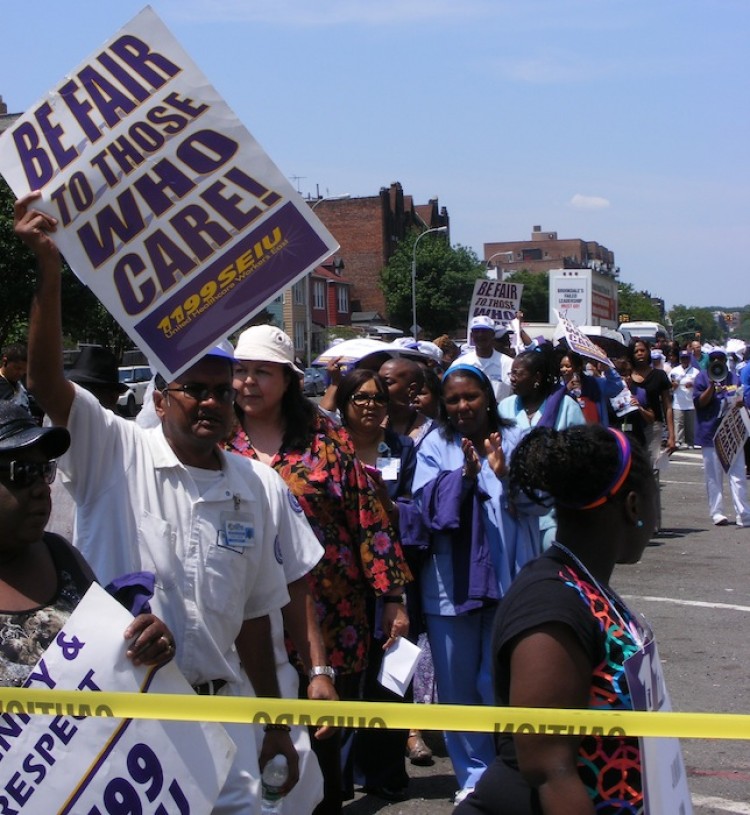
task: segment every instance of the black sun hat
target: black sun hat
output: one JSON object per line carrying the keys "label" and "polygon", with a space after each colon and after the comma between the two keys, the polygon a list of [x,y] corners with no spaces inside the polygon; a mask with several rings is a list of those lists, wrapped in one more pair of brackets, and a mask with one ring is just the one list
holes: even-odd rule
{"label": "black sun hat", "polygon": [[68,449],[70,442],[70,436],[66,428],[60,427],[42,427],[38,425],[31,415],[25,408],[8,401],[0,401],[0,455],[7,454],[36,447],[40,448],[48,459],[55,459],[62,455]]}
{"label": "black sun hat", "polygon": [[114,355],[106,349],[98,346],[86,346],[81,350],[72,367],[67,374],[69,380],[84,387],[93,386],[116,388],[120,394],[124,393],[128,388],[126,384],[119,381],[117,361]]}

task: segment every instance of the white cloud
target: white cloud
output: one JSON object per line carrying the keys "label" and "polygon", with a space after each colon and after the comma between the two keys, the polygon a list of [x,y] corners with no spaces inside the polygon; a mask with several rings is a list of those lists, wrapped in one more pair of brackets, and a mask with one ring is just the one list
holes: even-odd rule
{"label": "white cloud", "polygon": [[610,201],[604,197],[583,195],[579,193],[573,196],[569,202],[570,206],[576,209],[587,210],[596,210],[608,208],[610,207]]}

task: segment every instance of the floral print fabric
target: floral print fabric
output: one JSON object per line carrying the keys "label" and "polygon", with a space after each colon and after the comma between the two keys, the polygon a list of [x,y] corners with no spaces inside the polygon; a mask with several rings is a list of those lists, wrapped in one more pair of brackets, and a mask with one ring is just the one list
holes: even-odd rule
{"label": "floral print fabric", "polygon": [[[410,581],[411,577],[398,540],[381,503],[375,496],[363,467],[355,456],[346,432],[337,430],[329,420],[319,414],[311,445],[305,450],[281,450],[271,462],[299,502],[312,528],[325,550],[324,556],[308,576],[331,665],[340,675],[364,671],[371,633],[366,611],[366,598],[371,591],[379,596]],[[250,437],[240,427],[227,445],[227,450],[257,459]]]}

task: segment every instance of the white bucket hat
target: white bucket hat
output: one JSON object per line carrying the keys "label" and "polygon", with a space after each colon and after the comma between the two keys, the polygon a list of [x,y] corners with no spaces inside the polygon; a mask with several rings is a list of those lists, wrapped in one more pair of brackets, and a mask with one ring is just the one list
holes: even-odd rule
{"label": "white bucket hat", "polygon": [[271,325],[252,326],[241,333],[238,339],[234,354],[235,359],[257,362],[271,362],[286,365],[299,375],[304,375],[302,370],[295,364],[294,346],[289,336],[279,328]]}

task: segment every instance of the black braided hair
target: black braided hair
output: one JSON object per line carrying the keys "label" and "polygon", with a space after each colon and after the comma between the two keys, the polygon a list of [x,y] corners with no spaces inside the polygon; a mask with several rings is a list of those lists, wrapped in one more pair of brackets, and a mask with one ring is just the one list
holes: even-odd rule
{"label": "black braided hair", "polygon": [[550,345],[544,344],[533,350],[525,351],[517,354],[514,361],[521,361],[531,373],[540,375],[539,395],[545,400],[558,384],[559,378],[559,365],[557,356]]}
{"label": "black braided hair", "polygon": [[[521,492],[537,503],[545,503],[542,493],[549,495],[561,506],[582,506],[603,495],[614,478],[618,468],[618,444],[612,433],[600,425],[581,425],[559,431],[544,427],[534,428],[519,444],[511,459],[509,478],[512,495]],[[625,496],[631,490],[642,494],[653,489],[652,467],[647,453],[639,443],[630,438],[632,460],[629,473],[618,493]]]}

